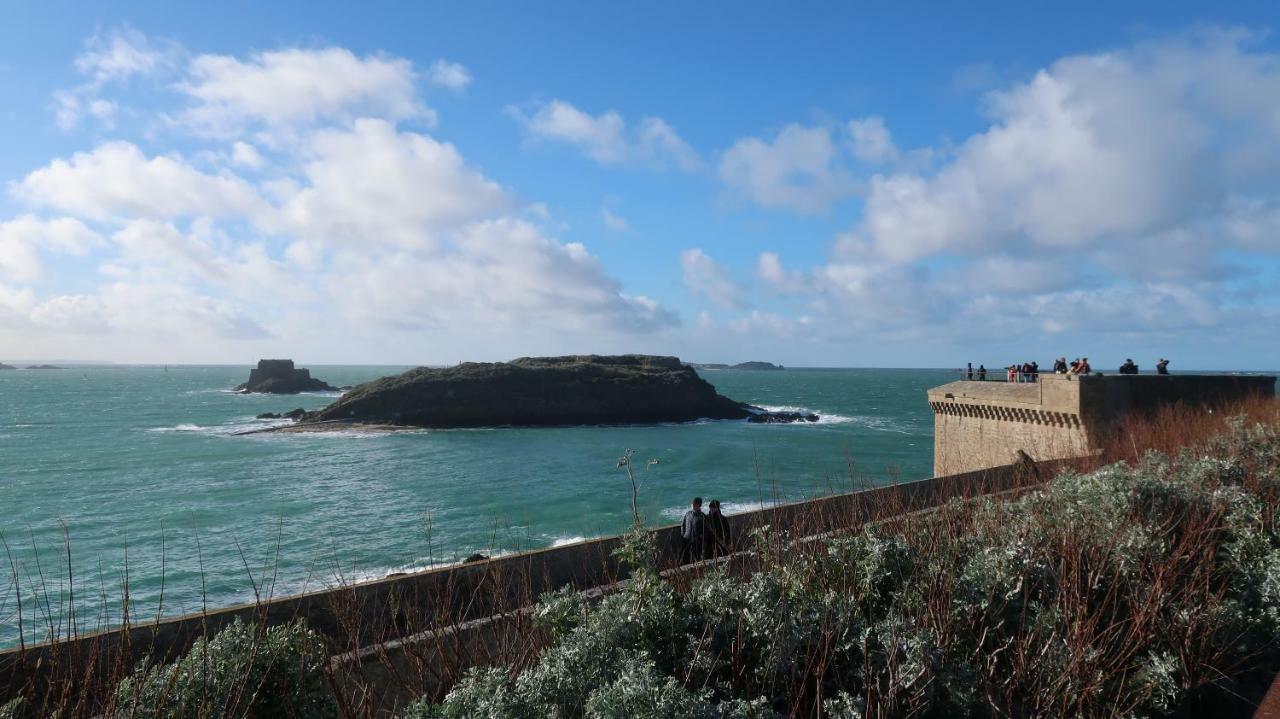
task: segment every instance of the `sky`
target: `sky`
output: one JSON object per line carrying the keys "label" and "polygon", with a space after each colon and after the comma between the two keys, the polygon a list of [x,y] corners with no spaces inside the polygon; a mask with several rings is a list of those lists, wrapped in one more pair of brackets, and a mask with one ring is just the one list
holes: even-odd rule
{"label": "sky", "polygon": [[1131,356],[1146,370],[1162,355],[1177,369],[1276,369],[1280,312],[1280,51],[1273,3],[756,3],[480,2],[463,3],[8,3],[0,11],[0,357],[160,363],[247,363],[280,355],[307,364],[444,364],[530,355],[641,352],[704,362],[771,361],[793,366],[949,367],[1083,356],[1103,370]]}

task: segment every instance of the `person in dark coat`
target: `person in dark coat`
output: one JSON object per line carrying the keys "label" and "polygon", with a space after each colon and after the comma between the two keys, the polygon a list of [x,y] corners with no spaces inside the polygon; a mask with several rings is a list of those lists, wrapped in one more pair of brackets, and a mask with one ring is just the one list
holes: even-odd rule
{"label": "person in dark coat", "polygon": [[696,561],[702,558],[706,540],[706,516],[702,511],[702,497],[695,497],[692,502],[691,509],[684,514],[681,525],[681,535],[683,542],[684,563]]}
{"label": "person in dark coat", "polygon": [[712,499],[709,504],[709,509],[706,519],[706,528],[709,556],[714,557],[720,556],[731,552],[731,537],[729,525],[726,517],[722,514],[720,500]]}
{"label": "person in dark coat", "polygon": [[1169,374],[1168,370],[1169,360],[1162,358],[1156,363],[1156,368],[1157,374],[1162,375],[1167,375]]}

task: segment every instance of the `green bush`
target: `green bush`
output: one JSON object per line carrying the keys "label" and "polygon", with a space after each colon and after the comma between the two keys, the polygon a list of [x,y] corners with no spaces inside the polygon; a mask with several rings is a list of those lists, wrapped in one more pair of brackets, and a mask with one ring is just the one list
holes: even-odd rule
{"label": "green bush", "polygon": [[711,572],[677,593],[645,561],[653,552],[642,533],[629,539],[622,555],[632,568],[631,582],[593,606],[567,590],[546,596],[536,615],[554,639],[537,664],[514,677],[505,669],[474,670],[438,705],[416,704],[408,717],[585,717],[962,716],[1164,716],[1190,712],[1206,691],[1280,667],[1280,439],[1274,427],[1235,423],[1228,434],[1174,457],[1152,454],[1136,465],[1117,464],[1089,473],[1065,473],[1045,488],[1013,501],[954,502],[888,531],[875,528],[801,547],[772,529],[756,535],[760,570],[746,578]]}
{"label": "green bush", "polygon": [[330,717],[337,712],[321,673],[328,654],[322,638],[299,621],[262,630],[237,620],[210,639],[200,638],[179,661],[166,665],[143,664],[116,688],[115,713],[120,716],[165,718],[226,717]]}

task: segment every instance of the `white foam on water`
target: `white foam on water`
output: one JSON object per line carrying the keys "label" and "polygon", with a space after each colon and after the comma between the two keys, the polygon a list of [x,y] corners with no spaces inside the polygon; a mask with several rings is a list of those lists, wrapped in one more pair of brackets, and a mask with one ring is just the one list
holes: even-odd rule
{"label": "white foam on water", "polygon": [[551,546],[554,547],[561,547],[588,541],[587,537],[578,535],[580,536],[561,537],[554,539]]}
{"label": "white foam on water", "polygon": [[854,422],[857,418],[796,406],[781,406],[759,405],[761,409],[769,412],[786,413],[817,414],[819,418],[817,422],[809,422],[803,421],[788,423],[780,423],[776,426],[806,426]]}
{"label": "white foam on water", "polygon": [[[760,501],[721,501],[721,512],[727,516],[773,507],[784,502],[786,500],[772,501]],[[690,506],[667,507],[661,510],[661,515],[668,518],[681,519]],[[705,514],[709,498],[704,497],[703,510]]]}

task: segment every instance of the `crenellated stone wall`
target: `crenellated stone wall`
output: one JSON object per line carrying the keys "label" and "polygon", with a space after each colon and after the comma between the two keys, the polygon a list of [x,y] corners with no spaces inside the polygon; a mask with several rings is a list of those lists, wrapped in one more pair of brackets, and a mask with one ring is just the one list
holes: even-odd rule
{"label": "crenellated stone wall", "polygon": [[1111,375],[1103,376],[1041,375],[1039,383],[1019,383],[958,381],[929,390],[928,399],[935,418],[934,475],[941,476],[1016,462],[1020,450],[1037,461],[1084,455],[1097,447],[1102,436],[1115,421],[1129,413],[1153,411],[1161,406],[1176,403],[1203,406],[1227,404],[1250,395],[1274,395],[1275,377],[1255,375]]}

